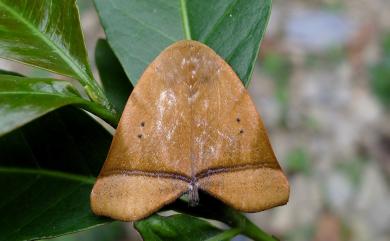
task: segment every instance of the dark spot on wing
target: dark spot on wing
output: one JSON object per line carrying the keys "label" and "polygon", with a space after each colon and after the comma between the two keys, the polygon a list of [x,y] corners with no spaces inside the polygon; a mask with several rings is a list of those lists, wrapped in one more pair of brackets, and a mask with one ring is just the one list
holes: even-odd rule
{"label": "dark spot on wing", "polygon": [[139,134],[138,137],[140,139],[144,136],[141,134]]}

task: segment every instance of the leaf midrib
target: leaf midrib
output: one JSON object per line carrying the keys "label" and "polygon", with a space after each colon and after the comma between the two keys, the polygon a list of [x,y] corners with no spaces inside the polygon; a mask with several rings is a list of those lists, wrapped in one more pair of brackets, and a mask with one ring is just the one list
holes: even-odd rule
{"label": "leaf midrib", "polygon": [[190,25],[189,27],[188,11],[187,7],[186,0],[180,0],[181,10],[182,24],[184,33],[187,40],[191,40],[192,39],[191,34]]}
{"label": "leaf midrib", "polygon": [[[13,15],[29,28],[41,39],[52,49],[57,53],[60,57],[72,70],[80,79],[82,81],[86,84],[86,83],[90,83],[92,82],[90,77],[89,77],[75,65],[70,56],[60,48],[48,39],[46,35],[40,31],[25,18],[11,7],[9,6],[1,0],[0,1],[0,5],[4,7],[9,13]],[[65,73],[60,73],[63,74]]]}

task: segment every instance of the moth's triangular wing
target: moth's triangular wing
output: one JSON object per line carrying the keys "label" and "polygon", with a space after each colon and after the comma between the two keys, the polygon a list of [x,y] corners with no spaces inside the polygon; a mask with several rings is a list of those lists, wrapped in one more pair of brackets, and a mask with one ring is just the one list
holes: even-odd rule
{"label": "moth's triangular wing", "polygon": [[198,65],[193,66],[196,90],[191,100],[192,117],[193,125],[192,131],[194,163],[193,164],[200,188],[227,203],[237,209],[248,212],[259,211],[287,203],[289,193],[289,188],[287,180],[282,171],[273,152],[264,126],[247,91],[238,77],[229,65],[212,50],[208,47],[198,43],[193,43],[193,51],[190,55],[198,59]]}
{"label": "moth's triangular wing", "polygon": [[174,53],[167,48],[148,67],[143,74],[128,100],[117,129],[108,155],[91,195],[91,205],[94,213],[126,221],[137,220],[148,215],[157,210],[162,206],[174,200],[188,189],[191,172],[190,148],[191,144],[190,134],[191,130],[190,114],[187,101],[187,87],[184,83],[184,79],[188,74],[180,66],[181,56]]}

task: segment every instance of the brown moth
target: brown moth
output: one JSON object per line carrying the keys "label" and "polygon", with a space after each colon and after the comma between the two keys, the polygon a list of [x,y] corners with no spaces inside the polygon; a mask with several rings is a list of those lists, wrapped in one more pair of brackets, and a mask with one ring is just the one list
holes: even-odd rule
{"label": "brown moth", "polygon": [[236,74],[228,64],[210,48],[203,44],[195,41],[179,41],[166,48],[146,69],[128,100],[116,132],[107,158],[91,193],[91,204],[93,213],[125,221],[139,220],[151,214],[167,204],[172,202],[183,194],[188,192],[191,205],[197,202],[198,188],[221,200],[235,209],[246,212],[255,212],[286,204],[289,196],[289,187],[288,182],[277,161],[269,142],[265,128],[246,89]]}

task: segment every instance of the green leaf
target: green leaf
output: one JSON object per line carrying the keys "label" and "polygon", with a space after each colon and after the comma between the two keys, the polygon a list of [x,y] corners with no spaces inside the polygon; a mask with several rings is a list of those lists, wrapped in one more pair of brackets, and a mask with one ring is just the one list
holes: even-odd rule
{"label": "green leaf", "polygon": [[266,233],[258,227],[252,222],[243,214],[239,212],[228,206],[221,201],[203,192],[199,192],[199,197],[200,203],[195,207],[189,207],[188,202],[184,201],[184,199],[179,199],[165,207],[166,210],[175,210],[173,211],[189,214],[193,216],[209,219],[217,220],[224,223],[232,228],[232,230],[225,231],[224,234],[219,234],[217,237],[223,236],[226,237],[240,231],[240,233],[254,240],[259,241],[276,241],[277,239]]}
{"label": "green leaf", "polygon": [[105,225],[82,232],[77,233],[69,235],[59,237],[52,239],[49,240],[51,241],[111,241],[109,240],[114,241],[125,240],[126,235],[127,232],[126,227],[128,225],[118,222],[113,222],[113,223]]}
{"label": "green leaf", "polygon": [[80,26],[78,11],[75,0],[58,1],[54,0],[28,1],[30,0],[0,0],[0,57],[17,61],[35,66],[77,79],[89,90],[89,94],[91,98],[104,105],[108,105],[102,92],[94,79],[87,60],[87,55]]}
{"label": "green leaf", "polygon": [[67,75],[76,79],[89,81],[93,78],[87,60],[87,56],[80,27],[77,7],[74,0],[61,1],[47,0],[38,1],[18,0],[0,0],[0,35],[2,36],[0,40],[0,56],[36,66],[61,74]]}
{"label": "green leaf", "polygon": [[107,155],[112,138],[111,134],[86,113],[73,107],[65,107],[46,115],[0,138],[0,166],[39,168],[54,170],[83,175],[93,177],[97,176],[100,169]]}
{"label": "green leaf", "polygon": [[100,224],[106,221],[94,216],[89,209],[89,194],[93,180],[81,178],[82,177],[66,175],[54,172],[24,169],[0,168],[0,189],[5,195],[0,202],[0,209],[1,215],[0,220],[1,240],[7,241],[12,240],[30,240],[34,238],[49,237],[71,232]]}
{"label": "green leaf", "polygon": [[5,136],[0,139],[0,190],[3,196],[0,200],[0,240],[9,241],[29,240],[52,237],[78,231],[108,222],[111,220],[93,215],[89,206],[89,195],[96,175],[106,156],[111,140],[111,135],[86,113],[71,107],[67,107],[49,114]]}
{"label": "green leaf", "polygon": [[102,83],[108,98],[118,112],[122,113],[129,96],[133,88],[122,67],[119,61],[111,49],[106,40],[102,39],[99,39],[96,46],[95,53],[95,59],[96,63]]}
{"label": "green leaf", "polygon": [[217,235],[223,232],[223,230],[216,228],[206,221],[188,215],[183,214],[179,214],[166,217],[154,215],[146,219],[134,223],[135,228],[138,230],[145,241],[180,241],[184,240],[189,241],[203,241],[207,239]]}
{"label": "green leaf", "polygon": [[101,0],[94,0],[108,39],[109,43],[125,70],[127,75],[135,86],[140,76],[149,63],[167,46],[181,39],[191,39],[200,41],[211,47],[231,65],[245,85],[249,84],[259,49],[259,44],[263,35],[269,18],[271,7],[271,0],[248,0],[244,1],[232,0],[217,0],[213,1],[205,0],[188,1],[184,0],[161,0],[157,1],[151,0],[115,0],[111,1]]}
{"label": "green leaf", "polygon": [[30,121],[58,108],[70,104],[77,104],[111,122],[116,122],[116,118],[104,108],[96,104],[82,98],[72,86],[69,82],[50,79],[32,78],[27,78],[8,75],[0,75],[0,136],[22,126]]}

